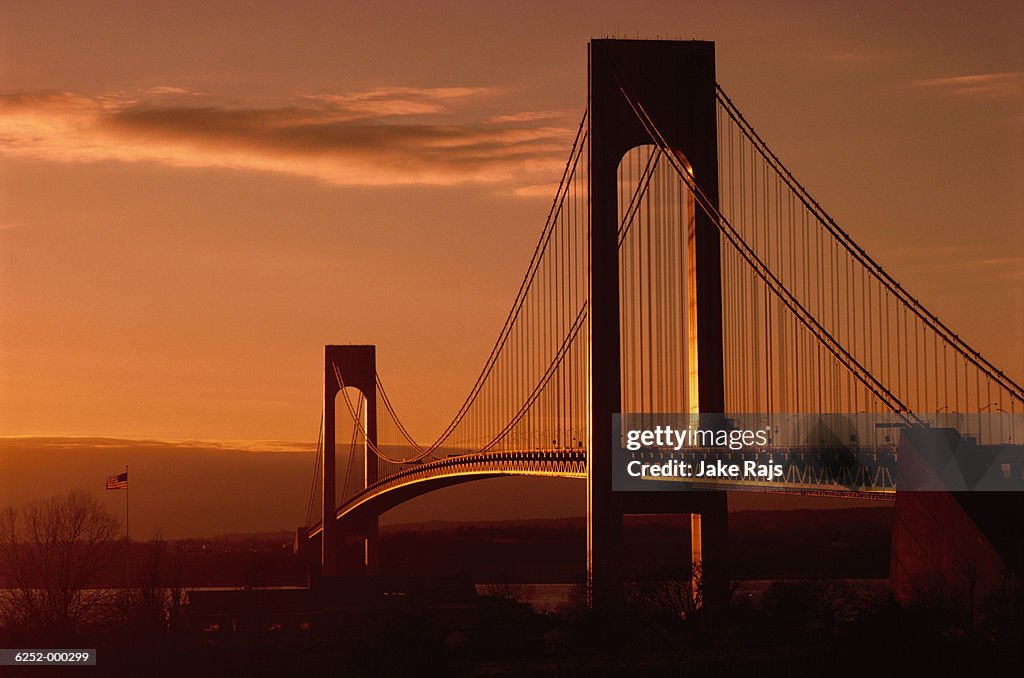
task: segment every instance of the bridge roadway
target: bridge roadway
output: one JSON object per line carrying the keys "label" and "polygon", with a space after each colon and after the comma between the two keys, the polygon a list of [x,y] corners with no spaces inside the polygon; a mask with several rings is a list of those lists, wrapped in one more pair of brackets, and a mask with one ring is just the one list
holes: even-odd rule
{"label": "bridge roadway", "polygon": [[[624,453],[629,459],[651,464],[664,463],[671,459],[690,462],[712,455],[729,465],[751,459],[761,463],[771,459],[783,467],[781,480],[759,481],[747,479],[658,479],[665,483],[685,483],[688,489],[747,490],[809,495],[853,497],[893,502],[895,495],[896,459],[894,445],[859,448],[784,447],[734,451],[715,449],[689,449],[680,452],[651,450]],[[547,449],[460,454],[430,461],[411,463],[355,494],[337,508],[336,518],[339,522],[359,525],[410,499],[435,490],[469,481],[505,476],[537,476],[586,479],[586,449],[557,448]],[[310,540],[319,536],[322,526],[318,523],[309,528],[307,536]]]}
{"label": "bridge roadway", "polygon": [[[384,478],[352,496],[339,506],[336,516],[338,522],[360,524],[368,517],[374,517],[412,498],[435,490],[469,481],[504,476],[539,476],[586,479],[586,450],[574,449],[511,451],[461,454],[430,461],[406,464],[403,469]],[[318,523],[309,529],[308,536],[311,540],[318,536],[322,525]]]}

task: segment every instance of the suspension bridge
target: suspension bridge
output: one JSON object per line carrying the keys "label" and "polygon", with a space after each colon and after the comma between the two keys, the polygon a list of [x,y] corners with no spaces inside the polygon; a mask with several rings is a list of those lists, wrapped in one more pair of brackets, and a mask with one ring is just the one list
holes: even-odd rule
{"label": "suspension bridge", "polygon": [[773,488],[741,481],[682,492],[613,491],[614,414],[688,413],[721,421],[730,413],[856,413],[886,417],[898,428],[954,425],[978,446],[1012,443],[1013,421],[1024,409],[1024,391],[910,294],[832,219],[768,146],[716,79],[713,42],[593,40],[589,48],[589,98],[547,219],[505,321],[465,401],[435,441],[421,444],[406,430],[380,379],[373,346],[326,346],[323,413],[307,518],[298,540],[325,577],[339,574],[338,547],[344,538],[363,538],[368,571],[377,564],[378,516],[406,500],[453,484],[506,475],[573,477],[587,482],[587,586],[595,604],[621,596],[622,515],[634,513],[690,513],[694,559],[701,561],[706,601],[726,590],[726,489],[756,489],[894,500],[897,446],[888,429],[853,430],[832,453],[868,454],[880,461],[869,474],[859,465],[827,465],[810,474],[799,460],[822,446],[804,431],[772,440],[769,451],[786,467],[784,481]]}

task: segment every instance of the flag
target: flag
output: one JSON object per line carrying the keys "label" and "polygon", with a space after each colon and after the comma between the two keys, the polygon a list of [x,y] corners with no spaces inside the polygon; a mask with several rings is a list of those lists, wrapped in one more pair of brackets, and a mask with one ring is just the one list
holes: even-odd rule
{"label": "flag", "polygon": [[128,474],[126,470],[125,472],[116,475],[112,475],[107,478],[105,487],[107,490],[128,489]]}

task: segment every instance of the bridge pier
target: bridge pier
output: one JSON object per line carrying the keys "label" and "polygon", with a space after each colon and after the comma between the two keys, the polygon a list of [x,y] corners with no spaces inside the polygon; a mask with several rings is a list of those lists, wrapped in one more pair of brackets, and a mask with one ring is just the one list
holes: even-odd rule
{"label": "bridge pier", "polygon": [[364,554],[363,565],[364,573],[368,575],[375,575],[379,574],[379,517],[374,516],[371,520],[367,527],[364,539]]}
{"label": "bridge pier", "polygon": [[[337,396],[342,387],[355,388],[364,395],[365,403],[362,422],[365,432],[363,457],[364,465],[364,488],[371,485],[378,480],[377,456],[373,449],[377,443],[375,346],[370,345],[326,345],[325,349],[323,455],[322,471],[321,544],[321,577],[338,576],[338,554],[342,544],[336,517],[337,508],[336,485],[336,442],[335,407]],[[363,531],[364,537],[364,571],[375,574],[378,564],[378,517],[367,518]]]}
{"label": "bridge pier", "polygon": [[[718,205],[717,111],[714,42],[591,40],[589,47],[590,187],[591,211],[589,329],[590,344],[588,393],[590,411],[587,472],[587,554],[588,594],[594,608],[616,608],[623,597],[622,518],[625,513],[699,513],[698,545],[706,602],[717,602],[728,592],[728,573],[725,561],[728,513],[725,493],[699,492],[616,492],[612,490],[612,417],[621,411],[620,268],[618,245],[618,167],[628,150],[653,142],[625,96],[641,102],[672,148],[687,161],[697,185],[711,203]],[[690,411],[713,417],[725,411],[722,348],[722,314],[720,247],[717,227],[704,212],[694,211],[688,225],[688,279],[692,281],[688,303],[687,354],[690,360],[687,397]]]}
{"label": "bridge pier", "polygon": [[704,603],[712,607],[721,606],[727,603],[729,594],[727,493],[723,492],[689,491],[684,490],[673,492],[619,492],[623,497],[623,515],[689,515],[691,540],[690,548],[691,582],[694,591],[699,592]]}

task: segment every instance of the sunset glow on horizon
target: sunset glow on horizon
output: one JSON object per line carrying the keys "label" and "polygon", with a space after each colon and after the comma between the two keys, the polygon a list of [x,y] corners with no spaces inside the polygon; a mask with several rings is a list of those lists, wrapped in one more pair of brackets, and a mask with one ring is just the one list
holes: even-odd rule
{"label": "sunset glow on horizon", "polygon": [[1024,377],[1024,248],[1021,236],[1022,69],[1019,34],[1022,10],[1010,3],[933,7],[902,6],[788,3],[788,10],[731,3],[703,10],[650,1],[627,27],[615,2],[580,8],[447,2],[428,13],[414,4],[389,3],[383,8],[188,3],[144,8],[117,2],[82,3],[56,11],[44,3],[4,3],[0,113],[0,436],[65,436],[214,441],[280,440],[312,445],[316,438],[325,343],[376,344],[380,372],[415,436],[433,440],[470,388],[510,304],[548,209],[586,100],[586,40],[606,33],[683,34],[717,41],[719,79],[767,139],[848,231],[918,298],[1015,380]]}

